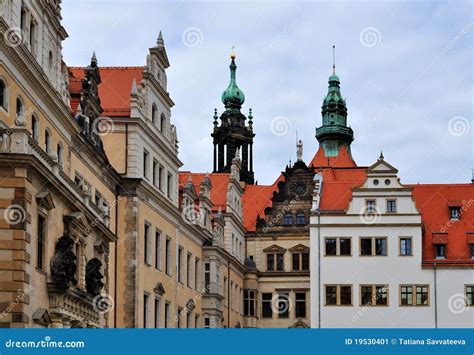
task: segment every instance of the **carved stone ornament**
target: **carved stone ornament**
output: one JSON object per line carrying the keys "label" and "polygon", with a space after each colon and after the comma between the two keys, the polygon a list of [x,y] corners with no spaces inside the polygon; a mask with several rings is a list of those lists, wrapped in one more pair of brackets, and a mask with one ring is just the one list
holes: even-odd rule
{"label": "carved stone ornament", "polygon": [[105,284],[101,281],[103,277],[101,273],[102,262],[97,258],[93,258],[89,260],[86,266],[86,291],[95,296],[99,294]]}
{"label": "carved stone ornament", "polygon": [[61,282],[67,284],[72,283],[70,284],[76,285],[77,283],[76,276],[77,264],[77,259],[75,254],[73,250],[74,242],[72,238],[68,235],[64,235],[58,239],[55,248],[55,253],[52,258],[51,269],[51,275],[53,280],[57,282]]}

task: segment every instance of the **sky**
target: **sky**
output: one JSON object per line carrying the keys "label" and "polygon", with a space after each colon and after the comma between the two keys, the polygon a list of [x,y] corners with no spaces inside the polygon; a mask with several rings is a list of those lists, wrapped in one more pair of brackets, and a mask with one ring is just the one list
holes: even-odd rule
{"label": "sky", "polygon": [[245,115],[252,107],[254,119],[254,171],[258,184],[272,184],[288,163],[296,160],[296,137],[304,142],[304,161],[309,162],[317,151],[318,143],[315,137],[315,128],[321,125],[321,103],[327,91],[327,80],[332,70],[332,46],[336,45],[336,71],[341,80],[341,91],[348,105],[348,123],[356,135],[351,147],[353,158],[359,166],[369,166],[374,163],[382,150],[386,161],[398,168],[402,183],[468,183],[473,177],[474,160],[473,71],[472,49],[474,26],[471,2],[345,1],[257,1],[100,1],[64,0],[62,4],[63,25],[70,36],[63,43],[63,57],[68,66],[84,66],[89,63],[92,52],[96,52],[99,66],[129,66],[144,65],[149,48],[155,46],[158,33],[162,30],[170,66],[167,72],[169,93],[174,102],[171,120],[177,127],[180,144],[179,156],[184,165],[181,169],[196,172],[212,172],[212,124],[214,107],[221,114],[224,108],[220,98],[228,84],[231,47],[235,47],[238,85],[246,97],[242,110]]}

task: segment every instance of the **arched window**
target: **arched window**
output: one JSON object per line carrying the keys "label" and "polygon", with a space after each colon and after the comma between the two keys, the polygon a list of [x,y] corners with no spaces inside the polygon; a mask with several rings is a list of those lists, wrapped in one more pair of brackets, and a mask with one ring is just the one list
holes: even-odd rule
{"label": "arched window", "polygon": [[164,115],[165,114],[161,114],[160,121],[160,131],[164,132],[165,131],[166,123],[166,119]]}
{"label": "arched window", "polygon": [[286,213],[283,217],[283,224],[286,225],[292,225],[293,223],[293,215],[290,213]]}
{"label": "arched window", "polygon": [[60,142],[59,144],[58,142],[57,147],[57,151],[58,163],[61,168],[63,168],[63,148]]}
{"label": "arched window", "polygon": [[20,97],[17,97],[16,102],[16,116],[18,117],[23,115],[24,111],[24,106],[22,101]]}
{"label": "arched window", "polygon": [[39,123],[38,119],[35,114],[32,114],[31,128],[32,132],[32,136],[34,140],[38,142],[39,140],[39,134],[38,136],[39,130]]}
{"label": "arched window", "polygon": [[152,107],[152,114],[151,112],[152,123],[156,125],[157,121],[156,123],[157,115],[157,108],[155,104],[153,104]]}
{"label": "arched window", "polygon": [[45,133],[45,152],[49,154],[51,150],[51,140],[50,133],[46,128]]}
{"label": "arched window", "polygon": [[50,49],[48,56],[48,66],[49,70],[52,70],[53,66],[53,53]]}
{"label": "arched window", "polygon": [[0,80],[0,106],[7,110],[7,104],[8,100],[7,93],[7,87],[5,82],[1,79]]}
{"label": "arched window", "polygon": [[296,215],[296,224],[299,225],[305,225],[306,223],[306,221],[305,214],[301,212],[298,212]]}

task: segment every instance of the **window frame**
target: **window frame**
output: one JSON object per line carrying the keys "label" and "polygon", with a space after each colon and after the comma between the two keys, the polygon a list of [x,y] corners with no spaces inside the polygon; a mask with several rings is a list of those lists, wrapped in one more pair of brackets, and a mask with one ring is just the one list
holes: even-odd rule
{"label": "window frame", "polygon": [[[389,256],[388,236],[362,236],[360,237],[359,238],[359,256],[362,257],[385,257]],[[368,240],[370,239],[371,241],[371,254],[362,254],[362,240]],[[377,240],[384,240],[385,242],[385,254],[377,254]]]}
{"label": "window frame", "polygon": [[[409,236],[401,236],[400,235],[398,244],[399,250],[399,256],[403,256],[401,257],[408,256],[413,256],[413,237]],[[402,254],[402,240],[409,240],[410,242],[410,247],[409,249],[410,253],[406,254]]]}
{"label": "window frame", "polygon": [[[386,213],[389,214],[396,214],[398,211],[398,206],[397,199],[386,199]],[[392,203],[394,204],[394,210],[390,210],[389,208],[389,204]]]}
{"label": "window frame", "polygon": [[[351,257],[353,253],[352,237],[345,236],[341,236],[339,237],[325,237],[324,240],[324,256],[333,257],[337,256],[338,257]],[[349,240],[350,252],[350,254],[341,254],[341,240]],[[327,243],[326,245],[327,240],[335,240],[335,254],[327,254]]]}
{"label": "window frame", "polygon": [[[305,291],[295,291],[295,318],[303,318],[303,319],[307,317],[307,292]],[[298,306],[299,304],[303,304],[304,310],[303,315],[299,314],[298,311]],[[300,299],[299,300],[297,295],[304,295],[304,300]]]}
{"label": "window frame", "polygon": [[[377,211],[377,200],[375,199],[365,199],[365,209],[366,213],[376,213]],[[373,209],[372,207],[369,207],[370,204],[371,206],[373,201]]]}
{"label": "window frame", "polygon": [[[354,289],[352,284],[324,284],[324,306],[331,307],[349,307],[353,306],[354,293]],[[341,288],[344,287],[349,287],[350,289],[350,304],[342,304],[341,301]],[[335,304],[331,304],[327,303],[328,299],[327,297],[328,295],[327,288],[329,287],[336,288],[336,302]]]}
{"label": "window frame", "polygon": [[[46,258],[47,244],[46,246],[47,238],[47,215],[41,212],[38,212],[37,219],[37,238],[36,259],[37,257],[36,264],[36,269],[42,272],[46,272]],[[42,243],[40,243],[40,239],[39,224],[40,219],[43,219],[43,224]],[[40,264],[40,257],[42,262]],[[39,249],[41,245],[41,250]],[[41,257],[40,256],[41,253]]]}
{"label": "window frame", "polygon": [[[400,284],[399,287],[399,306],[402,307],[425,307],[430,306],[430,285],[428,284]],[[427,303],[425,304],[418,304],[417,298],[418,294],[418,290],[416,289],[419,287],[426,287],[427,289]],[[412,300],[411,304],[402,304],[402,288],[405,287],[411,287],[411,300]]]}
{"label": "window frame", "polygon": [[151,266],[151,258],[150,254],[151,246],[151,241],[150,236],[151,224],[145,220],[144,225],[144,230],[143,228],[144,234],[144,239],[143,237],[144,245],[144,250],[143,248],[144,255],[143,259],[146,266]]}
{"label": "window frame", "polygon": [[[389,285],[387,284],[360,284],[359,287],[359,306],[364,307],[388,307],[390,302],[389,301]],[[386,304],[383,304],[377,303],[377,288],[380,288],[378,287],[383,287],[385,288],[386,298]],[[362,290],[363,286],[364,288],[369,287],[371,288],[371,301],[366,303],[362,303]]]}
{"label": "window frame", "polygon": [[8,108],[9,92],[9,88],[7,84],[7,81],[2,77],[4,76],[0,76],[0,82],[3,84],[1,90],[1,96],[2,100],[0,103],[0,108],[4,110],[7,114],[8,112]]}
{"label": "window frame", "polygon": [[[263,292],[265,293],[261,293],[261,318],[265,318],[269,319],[273,318],[273,314],[272,303],[273,294],[270,292]],[[264,294],[266,298],[269,294],[269,299],[264,299]]]}
{"label": "window frame", "polygon": [[[474,307],[474,284],[465,284],[464,291],[465,299],[466,303],[465,306],[468,307]],[[468,287],[469,288],[471,289],[469,293],[468,291]],[[470,296],[470,297],[468,296],[469,294]]]}

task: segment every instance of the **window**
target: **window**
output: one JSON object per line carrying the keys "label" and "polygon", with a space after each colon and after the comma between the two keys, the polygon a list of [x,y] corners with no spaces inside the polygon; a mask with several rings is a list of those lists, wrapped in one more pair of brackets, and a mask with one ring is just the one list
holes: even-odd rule
{"label": "window", "polygon": [[199,316],[197,315],[195,315],[194,324],[195,328],[198,328],[199,326]]}
{"label": "window", "polygon": [[435,247],[435,255],[436,259],[444,259],[446,256],[446,246],[443,244],[437,244],[433,247]]}
{"label": "window", "polygon": [[59,142],[57,145],[57,153],[58,163],[61,168],[63,168],[63,149],[61,144]]}
{"label": "window", "polygon": [[293,217],[291,213],[286,213],[285,215],[284,213],[283,220],[283,225],[292,225],[293,223]]}
{"label": "window", "polygon": [[366,212],[367,212],[371,213],[376,212],[376,201],[374,200],[366,200]]}
{"label": "window", "polygon": [[387,256],[387,237],[360,237],[360,255],[365,256]]}
{"label": "window", "polygon": [[397,209],[396,200],[387,200],[386,203],[386,212],[389,213],[396,213],[397,211]]}
{"label": "window", "polygon": [[158,186],[161,191],[163,191],[163,176],[164,170],[163,166],[159,165],[158,172]]}
{"label": "window", "polygon": [[284,257],[282,253],[278,253],[276,254],[267,254],[267,271],[283,271],[284,269]]}
{"label": "window", "polygon": [[288,318],[289,316],[289,311],[290,305],[289,294],[287,293],[279,293],[278,296],[278,303],[277,305],[279,314],[279,318]]}
{"label": "window", "polygon": [[25,7],[22,6],[21,8],[20,17],[20,26],[22,34],[22,36],[25,30],[26,32],[26,27],[27,13]]}
{"label": "window", "polygon": [[388,285],[360,285],[360,305],[363,306],[388,306]]}
{"label": "window", "polygon": [[[215,292],[220,294],[221,291],[220,286],[220,266],[219,262],[216,262],[215,265],[216,272],[215,276],[216,282],[215,280],[216,288]],[[236,286],[237,288],[237,285]]]}
{"label": "window", "polygon": [[210,290],[210,264],[209,262],[205,262],[205,271],[204,269],[205,275],[205,288],[206,290]]}
{"label": "window", "polygon": [[38,120],[36,116],[37,115],[32,114],[32,128],[31,126],[32,132],[32,137],[37,143],[39,140],[39,135],[38,137],[39,131],[39,125]]}
{"label": "window", "polygon": [[150,225],[147,223],[145,223],[144,228],[144,260],[145,264],[149,265],[150,263],[150,242],[151,242],[149,233],[150,231]]}
{"label": "window", "polygon": [[148,322],[148,301],[149,297],[148,294],[144,294],[143,301],[143,328],[147,328]]}
{"label": "window", "polygon": [[147,180],[148,178],[148,160],[149,154],[145,149],[143,152],[143,175]]}
{"label": "window", "polygon": [[299,225],[305,225],[306,223],[306,219],[304,213],[300,212],[296,214],[296,224]]}
{"label": "window", "polygon": [[450,219],[453,220],[459,220],[461,217],[461,211],[460,207],[456,206],[452,206],[454,207],[450,207]]}
{"label": "window", "polygon": [[155,328],[159,328],[160,327],[161,315],[161,301],[159,298],[155,298],[154,307],[155,305],[155,317],[154,326]]}
{"label": "window", "polygon": [[181,282],[182,284],[182,273],[183,253],[183,249],[182,247],[178,247],[178,266],[177,264],[178,269],[177,276],[178,282]]}
{"label": "window", "polygon": [[422,306],[429,305],[429,285],[400,285],[400,306]]}
{"label": "window", "polygon": [[154,159],[153,158],[152,173],[152,181],[154,186],[158,186],[158,162]]}
{"label": "window", "polygon": [[164,322],[165,320],[164,326],[165,328],[169,328],[170,324],[170,308],[171,306],[169,302],[166,302],[165,305],[165,309]]}
{"label": "window", "polygon": [[161,114],[160,119],[160,131],[163,132],[165,131],[166,125],[166,119],[164,115],[165,114]]}
{"label": "window", "polygon": [[470,244],[470,254],[471,258],[473,258],[474,260],[474,244]]}
{"label": "window", "polygon": [[45,150],[48,155],[51,151],[51,139],[50,132],[47,130],[45,130]]}
{"label": "window", "polygon": [[228,281],[227,277],[224,276],[224,304],[227,308],[228,304]]}
{"label": "window", "polygon": [[474,285],[466,285],[465,288],[466,306],[474,306]]}
{"label": "window", "polygon": [[412,238],[410,237],[401,237],[399,240],[399,254],[402,256],[411,256],[412,254]]}
{"label": "window", "polygon": [[156,230],[155,233],[155,267],[156,269],[161,270],[162,268],[162,250],[161,239],[161,235],[160,231]]}
{"label": "window", "polygon": [[199,258],[196,257],[195,260],[195,266],[194,271],[195,273],[194,278],[195,286],[195,290],[200,291],[199,288],[201,287],[200,283],[199,270],[200,270],[199,263],[200,262]]}
{"label": "window", "polygon": [[155,104],[153,104],[152,107],[151,117],[152,119],[152,123],[156,125],[157,121],[156,123],[157,116],[156,118],[157,114],[157,108]]}
{"label": "window", "polygon": [[94,201],[95,205],[98,207],[102,206],[101,205],[102,200],[102,196],[99,191],[95,190]]}
{"label": "window", "polygon": [[33,21],[31,21],[30,24],[29,45],[30,44],[31,51],[34,55],[36,52],[36,23]]}
{"label": "window", "polygon": [[19,117],[23,115],[24,113],[24,109],[22,100],[18,97],[16,100],[16,116]]}
{"label": "window", "polygon": [[207,314],[205,314],[204,317],[204,328],[206,328],[206,329],[210,328],[210,316]]}
{"label": "window", "polygon": [[50,71],[53,67],[53,52],[50,50],[48,54],[48,67]]}
{"label": "window", "polygon": [[168,238],[166,239],[165,250],[166,255],[165,260],[165,264],[166,274],[170,276],[171,276],[171,240]]}
{"label": "window", "polygon": [[187,254],[186,263],[186,274],[187,286],[191,288],[192,286],[192,254],[190,253]]}
{"label": "window", "polygon": [[167,196],[168,198],[172,198],[173,185],[172,182],[172,174],[168,173],[167,178]]}
{"label": "window", "polygon": [[326,285],[325,288],[325,305],[329,306],[333,305],[334,306],[348,306],[352,305],[352,285]]}
{"label": "window", "polygon": [[293,253],[292,256],[292,270],[295,271],[308,271],[309,269],[309,253]]}
{"label": "window", "polygon": [[8,99],[7,94],[7,87],[4,81],[0,79],[0,106],[7,110],[7,103]]}
{"label": "window", "polygon": [[256,291],[252,290],[244,290],[244,316],[248,316],[253,317],[255,316],[255,297]]}
{"label": "window", "polygon": [[272,305],[271,307],[272,299],[272,293],[262,293],[262,318],[271,318],[272,316]]}
{"label": "window", "polygon": [[177,324],[177,328],[181,328],[181,320],[183,313],[183,309],[178,307],[177,310],[176,318]]}
{"label": "window", "polygon": [[186,322],[186,327],[188,328],[192,328],[192,314],[191,312],[187,312],[186,317],[187,321]]}
{"label": "window", "polygon": [[342,256],[352,255],[351,254],[351,238],[341,237],[336,237],[332,238],[325,238],[325,255]]}
{"label": "window", "polygon": [[46,222],[45,218],[41,215],[38,215],[37,228],[37,268],[41,270],[44,270],[45,248],[46,244]]}
{"label": "window", "polygon": [[306,293],[304,292],[296,292],[295,295],[295,317],[300,318],[306,318]]}

